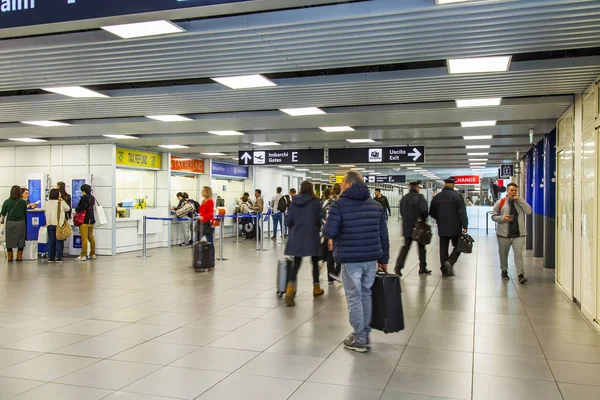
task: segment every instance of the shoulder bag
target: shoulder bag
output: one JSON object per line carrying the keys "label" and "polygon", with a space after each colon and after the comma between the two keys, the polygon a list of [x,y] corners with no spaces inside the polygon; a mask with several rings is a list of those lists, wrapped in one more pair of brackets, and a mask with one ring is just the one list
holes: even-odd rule
{"label": "shoulder bag", "polygon": [[432,235],[431,227],[422,219],[418,219],[413,229],[412,236],[413,240],[420,244],[427,245],[431,243]]}
{"label": "shoulder bag", "polygon": [[62,226],[58,224],[60,224],[60,219],[61,213],[64,214],[61,207],[61,203],[59,200],[57,208],[57,224],[56,236],[57,240],[65,240],[71,236],[72,234],[72,230],[65,216],[64,222],[63,222]]}
{"label": "shoulder bag", "polygon": [[457,247],[459,252],[462,253],[468,254],[472,253],[474,240],[471,236],[465,233],[460,236]]}

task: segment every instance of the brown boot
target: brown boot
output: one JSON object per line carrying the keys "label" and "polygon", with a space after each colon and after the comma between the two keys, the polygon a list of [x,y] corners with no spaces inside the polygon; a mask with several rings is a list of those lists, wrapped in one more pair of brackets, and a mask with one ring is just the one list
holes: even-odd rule
{"label": "brown boot", "polygon": [[294,298],[295,296],[295,289],[293,283],[288,283],[286,290],[285,299],[285,304],[288,306],[295,306]]}
{"label": "brown boot", "polygon": [[8,262],[12,262],[13,260],[13,251],[11,250],[9,251],[7,251]]}
{"label": "brown boot", "polygon": [[16,261],[19,262],[23,261],[23,251],[19,251],[18,250],[17,255]]}
{"label": "brown boot", "polygon": [[313,297],[316,298],[323,295],[325,290],[321,289],[320,284],[314,284],[313,293]]}

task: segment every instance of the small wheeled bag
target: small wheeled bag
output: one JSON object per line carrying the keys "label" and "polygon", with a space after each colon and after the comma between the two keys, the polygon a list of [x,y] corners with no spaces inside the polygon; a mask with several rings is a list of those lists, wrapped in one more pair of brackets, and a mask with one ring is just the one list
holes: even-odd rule
{"label": "small wheeled bag", "polygon": [[404,318],[401,295],[400,277],[398,275],[381,272],[376,275],[374,283],[372,287],[372,313],[371,328],[382,331],[387,334],[404,330]]}
{"label": "small wheeled bag", "polygon": [[193,244],[193,266],[196,272],[201,272],[209,270],[215,267],[214,263],[214,259],[213,248],[210,242],[205,241],[201,241]]}
{"label": "small wheeled bag", "polygon": [[285,294],[287,286],[289,276],[291,268],[293,268],[293,259],[289,257],[285,257],[279,260],[278,259],[277,272],[277,295],[282,296]]}
{"label": "small wheeled bag", "polygon": [[431,228],[425,221],[419,219],[416,223],[412,233],[412,239],[418,243],[423,245],[427,245],[431,243],[432,236],[433,236]]}
{"label": "small wheeled bag", "polygon": [[468,254],[472,253],[474,240],[471,236],[465,233],[460,236],[457,247],[459,252],[462,253]]}

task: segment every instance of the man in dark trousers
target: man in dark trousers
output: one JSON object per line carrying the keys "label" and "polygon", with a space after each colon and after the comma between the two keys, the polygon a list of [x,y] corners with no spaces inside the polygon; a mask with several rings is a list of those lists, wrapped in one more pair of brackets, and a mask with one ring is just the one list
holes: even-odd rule
{"label": "man in dark trousers", "polygon": [[[413,240],[412,235],[413,229],[419,219],[425,221],[428,216],[428,209],[426,201],[423,196],[419,194],[421,181],[410,182],[410,191],[402,199],[400,203],[400,212],[403,219],[403,226],[404,244],[397,259],[395,267],[395,274],[402,276],[401,270],[404,268],[405,262]],[[418,243],[419,260],[420,262],[419,274],[431,274],[431,271],[427,269],[426,254],[426,248],[424,244]]]}
{"label": "man in dark trousers", "polygon": [[378,202],[383,207],[385,215],[385,219],[387,220],[388,216],[391,216],[391,210],[387,197],[381,194],[381,190],[379,189],[375,189],[375,195],[374,200]]}
{"label": "man in dark trousers", "polygon": [[[437,221],[438,227],[439,242],[441,269],[443,276],[454,276],[453,267],[460,254],[457,248],[458,241],[462,233],[467,233],[468,229],[468,221],[465,202],[461,194],[454,190],[455,186],[456,178],[450,176],[445,182],[445,186],[443,190],[433,198],[430,208],[430,215]],[[452,242],[454,248],[452,253],[449,256],[449,243]]]}

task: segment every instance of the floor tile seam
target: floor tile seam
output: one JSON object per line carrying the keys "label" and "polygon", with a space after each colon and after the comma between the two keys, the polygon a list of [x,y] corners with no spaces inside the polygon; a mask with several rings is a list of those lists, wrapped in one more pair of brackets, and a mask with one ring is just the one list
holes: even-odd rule
{"label": "floor tile seam", "polygon": [[[90,359],[94,359],[95,361],[90,364],[77,369],[65,374],[50,381],[42,381],[45,383],[57,383],[56,380],[64,378],[64,377],[73,373],[79,372],[81,370],[96,364],[103,360],[101,359],[95,359],[91,357],[75,356],[67,356],[69,357],[73,357]],[[17,365],[21,364],[25,362],[34,360],[36,357],[33,359],[27,360],[21,363],[16,364],[8,368],[11,368]],[[47,353],[48,354],[66,356],[62,354],[57,354]],[[72,386],[78,386],[76,385],[69,385]],[[28,380],[32,380],[30,379],[25,379]]]}
{"label": "floor tile seam", "polygon": [[[473,332],[472,330],[473,338],[472,346],[473,354],[471,368],[471,400],[474,398],[475,378],[475,361],[476,339],[477,307],[478,302],[477,297],[477,291],[479,283],[478,281],[479,263],[479,253],[480,247],[477,245],[475,249],[475,291],[474,304],[473,317],[474,315],[473,324]],[[486,234],[487,237],[487,231]]]}

